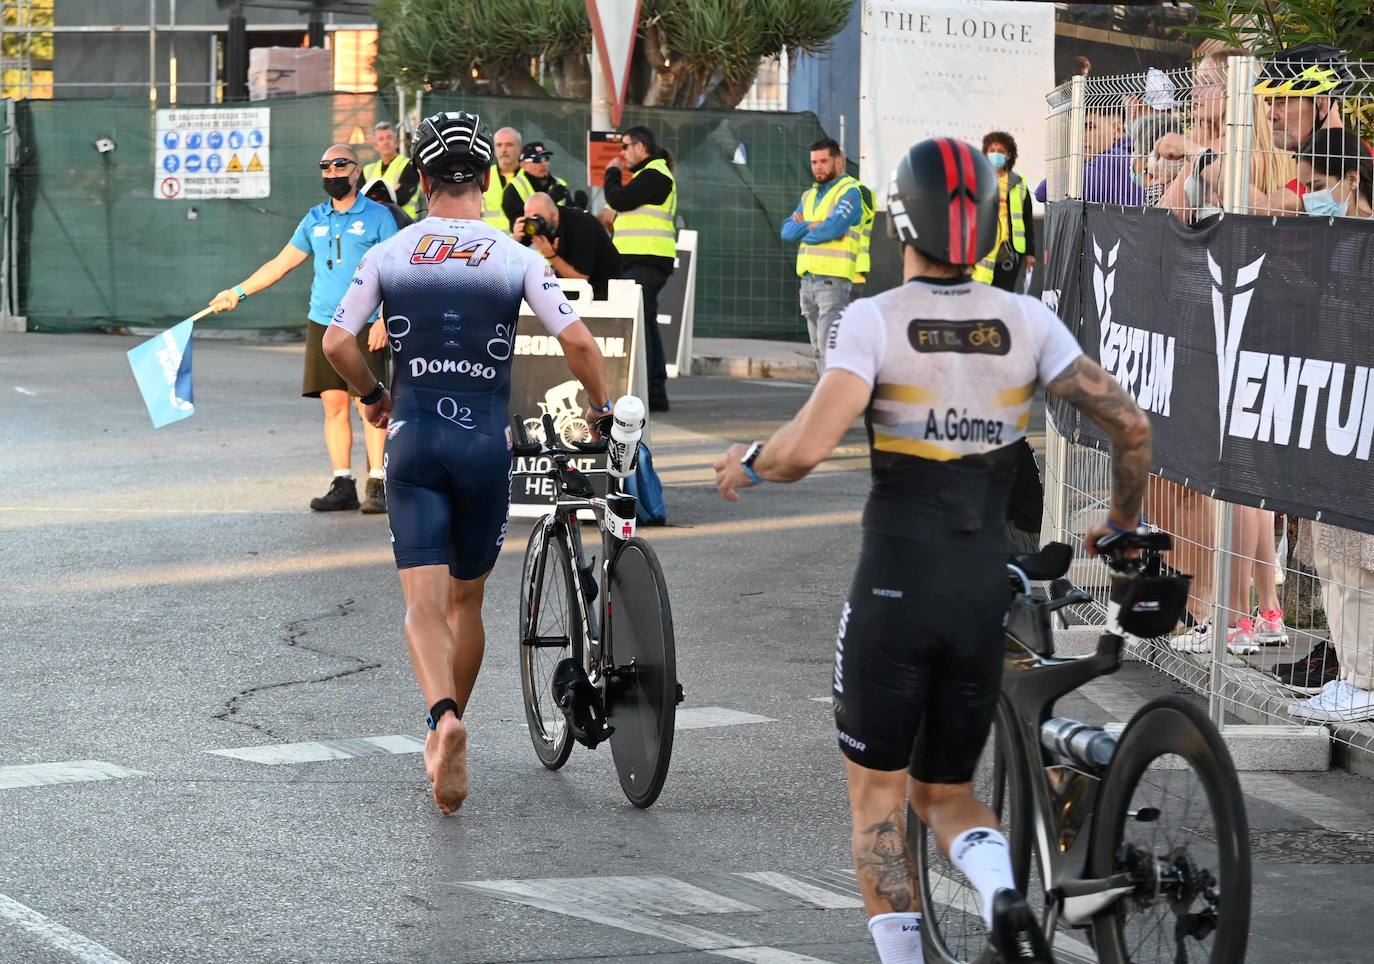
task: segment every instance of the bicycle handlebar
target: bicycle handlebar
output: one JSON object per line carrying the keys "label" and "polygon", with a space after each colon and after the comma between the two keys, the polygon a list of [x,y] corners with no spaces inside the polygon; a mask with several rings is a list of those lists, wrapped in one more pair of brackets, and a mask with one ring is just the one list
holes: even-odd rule
{"label": "bicycle handlebar", "polygon": [[553,441],[559,438],[552,415],[546,412],[542,417],[545,440],[542,444],[531,442],[526,435],[523,418],[517,413],[512,413],[514,441],[512,447],[513,453],[518,456],[533,456],[568,457],[601,454],[607,451],[607,441],[604,437],[600,442],[573,442],[573,448],[566,448],[555,445]]}
{"label": "bicycle handlebar", "polygon": [[1147,532],[1140,529],[1133,532],[1114,532],[1097,540],[1096,550],[1113,570],[1129,571],[1138,567],[1140,559],[1127,557],[1123,554],[1132,551],[1138,551],[1147,555],[1153,555],[1172,550],[1172,536],[1166,532]]}

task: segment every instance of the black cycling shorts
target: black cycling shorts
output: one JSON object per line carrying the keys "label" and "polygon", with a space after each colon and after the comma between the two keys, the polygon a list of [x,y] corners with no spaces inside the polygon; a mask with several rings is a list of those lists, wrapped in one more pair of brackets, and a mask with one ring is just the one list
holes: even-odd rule
{"label": "black cycling shorts", "polygon": [[472,581],[493,568],[504,540],[508,521],[513,463],[504,401],[498,397],[411,389],[395,402],[386,442],[384,465],[390,527],[397,569],[446,564],[453,578]]}
{"label": "black cycling shorts", "polygon": [[873,770],[892,771],[907,767],[911,777],[926,783],[961,783],[970,781],[990,730],[999,693],[1004,655],[1003,619],[1008,607],[1006,554],[932,547],[922,542],[866,531],[858,567],[841,617],[835,655],[833,706],[841,751],[853,762]]}

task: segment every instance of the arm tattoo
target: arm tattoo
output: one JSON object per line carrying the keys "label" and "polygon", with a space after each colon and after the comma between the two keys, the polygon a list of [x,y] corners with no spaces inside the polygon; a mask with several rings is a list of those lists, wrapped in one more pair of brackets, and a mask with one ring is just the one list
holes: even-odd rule
{"label": "arm tattoo", "polygon": [[1072,404],[1108,433],[1112,443],[1112,507],[1125,517],[1137,518],[1141,510],[1149,475],[1151,448],[1148,422],[1139,408],[1118,382],[1096,363],[1081,355],[1047,386],[1048,391]]}
{"label": "arm tattoo", "polygon": [[860,876],[867,878],[877,896],[888,903],[896,913],[903,913],[919,908],[919,900],[915,895],[912,864],[906,841],[904,806],[893,812],[885,819],[869,827],[864,831],[862,843],[856,857],[856,867]]}

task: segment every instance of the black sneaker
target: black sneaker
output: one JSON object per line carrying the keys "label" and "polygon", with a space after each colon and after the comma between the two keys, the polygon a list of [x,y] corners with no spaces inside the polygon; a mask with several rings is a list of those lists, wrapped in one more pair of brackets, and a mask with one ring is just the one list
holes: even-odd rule
{"label": "black sneaker", "polygon": [[360,511],[364,514],[387,514],[387,504],[383,480],[369,477],[366,483],[365,497],[360,506]]}
{"label": "black sneaker", "polygon": [[1006,964],[1054,964],[1046,940],[1034,913],[1024,897],[1015,890],[1002,889],[994,896],[990,934],[991,943]]}
{"label": "black sneaker", "polygon": [[1335,648],[1324,640],[1316,645],[1305,658],[1291,663],[1277,664],[1271,670],[1272,675],[1285,687],[1298,693],[1309,694],[1319,694],[1325,685],[1339,678],[1340,668]]}
{"label": "black sneaker", "polygon": [[312,510],[322,512],[350,510],[355,510],[359,508],[359,501],[357,495],[356,480],[350,477],[336,476],[333,480],[329,491],[322,497],[312,499],[310,506]]}

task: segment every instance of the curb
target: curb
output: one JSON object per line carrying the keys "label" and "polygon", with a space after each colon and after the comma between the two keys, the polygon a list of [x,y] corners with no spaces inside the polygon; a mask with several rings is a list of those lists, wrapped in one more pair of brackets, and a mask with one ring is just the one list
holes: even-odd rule
{"label": "curb", "polygon": [[747,357],[693,356],[691,364],[691,375],[696,376],[710,376],[755,379],[778,379],[798,381],[816,381],[816,371],[814,363],[809,360],[785,360]]}

